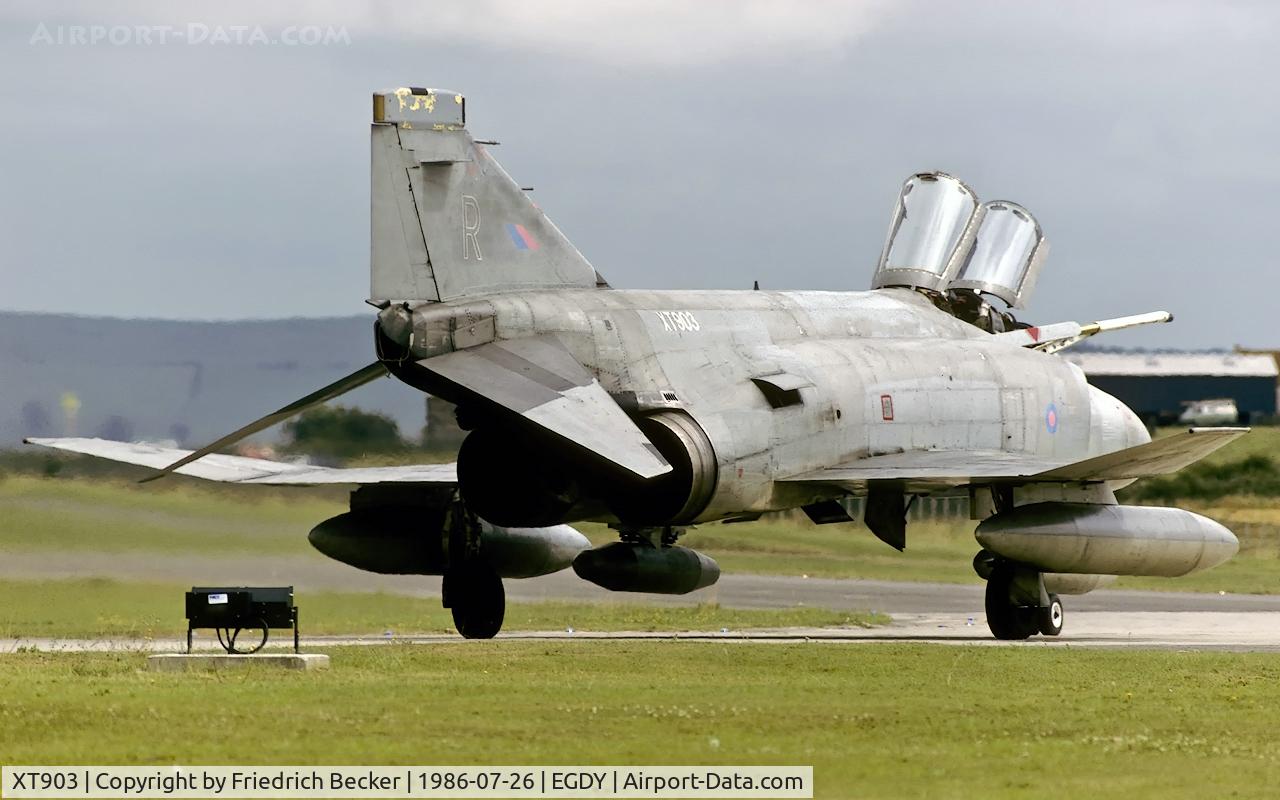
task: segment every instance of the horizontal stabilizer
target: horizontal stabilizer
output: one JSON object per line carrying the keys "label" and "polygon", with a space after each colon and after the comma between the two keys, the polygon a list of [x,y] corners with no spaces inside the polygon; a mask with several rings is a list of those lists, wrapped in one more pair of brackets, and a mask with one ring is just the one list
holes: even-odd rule
{"label": "horizontal stabilizer", "polygon": [[197,461],[190,461],[191,451],[142,443],[130,443],[92,438],[29,438],[25,443],[94,456],[120,462],[159,469],[178,461],[190,462],[173,470],[178,474],[219,482],[248,484],[287,485],[348,484],[358,485],[390,482],[408,483],[456,484],[456,468],[454,463],[387,467],[355,468],[333,468],[239,456],[216,454],[205,455]]}
{"label": "horizontal stabilizer", "polygon": [[156,474],[145,478],[143,482],[154,480],[174,472],[179,468],[238,442],[254,434],[286,420],[310,408],[328,401],[388,374],[387,369],[379,362],[375,362],[239,429],[194,452],[189,452],[177,461],[167,465],[156,465],[164,467]]}
{"label": "horizontal stabilizer", "polygon": [[1173,317],[1169,312],[1158,311],[1099,321],[1083,325],[1075,322],[1064,322],[1041,326],[1034,326],[996,334],[997,339],[1019,346],[1051,353],[1057,352],[1097,334],[1149,324],[1160,324],[1172,321]]}
{"label": "horizontal stabilizer", "polygon": [[516,414],[536,426],[646,479],[670,472],[671,467],[645,435],[592,376],[555,337],[550,335],[492,343],[420,361],[418,365],[460,388]]}
{"label": "horizontal stabilizer", "polygon": [[1032,454],[1000,451],[911,451],[870,457],[784,479],[790,482],[805,482],[835,485],[851,492],[862,492],[871,481],[893,481],[902,483],[909,490],[928,491],[974,484],[1007,483],[1013,484],[1118,481],[1173,473],[1200,459],[1247,432],[1249,428],[1194,428],[1144,444],[1078,462],[1064,462],[1060,459]]}

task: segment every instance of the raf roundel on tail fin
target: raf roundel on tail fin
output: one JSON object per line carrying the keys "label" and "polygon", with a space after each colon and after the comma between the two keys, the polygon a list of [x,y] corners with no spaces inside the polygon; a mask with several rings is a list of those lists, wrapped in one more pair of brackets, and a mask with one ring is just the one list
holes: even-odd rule
{"label": "raf roundel on tail fin", "polygon": [[442,301],[495,292],[540,289],[591,288],[597,286],[597,272],[482,146],[476,143],[466,129],[466,104],[463,95],[445,90],[402,88],[374,94],[371,146],[371,300],[379,304],[404,301]]}

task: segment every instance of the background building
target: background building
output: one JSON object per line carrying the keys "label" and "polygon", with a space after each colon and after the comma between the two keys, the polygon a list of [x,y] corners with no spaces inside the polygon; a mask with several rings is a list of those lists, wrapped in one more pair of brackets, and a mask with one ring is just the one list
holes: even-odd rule
{"label": "background building", "polygon": [[1277,363],[1270,355],[1238,353],[1183,352],[1128,352],[1074,350],[1063,353],[1063,358],[1081,367],[1091,383],[1125,403],[1149,424],[1173,424],[1187,403],[1212,398],[1230,398],[1236,401],[1241,423],[1257,424],[1275,417],[1277,409]]}

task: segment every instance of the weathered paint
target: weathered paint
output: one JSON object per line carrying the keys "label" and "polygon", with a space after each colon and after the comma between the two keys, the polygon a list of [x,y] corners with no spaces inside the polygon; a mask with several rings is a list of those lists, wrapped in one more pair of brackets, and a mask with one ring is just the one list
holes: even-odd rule
{"label": "weathered paint", "polygon": [[[555,334],[608,392],[616,396],[674,394],[678,401],[662,400],[663,407],[681,407],[709,434],[719,460],[721,482],[702,519],[794,506],[815,493],[812,486],[778,484],[777,480],[866,456],[913,450],[1004,450],[1072,461],[1146,442],[1146,431],[1122,405],[1087,385],[1081,370],[1055,356],[1012,346],[937,309],[922,296],[906,289],[868,292],[656,291],[588,290],[499,295],[451,303],[389,309],[382,314],[384,333],[400,336],[418,360],[457,350],[460,344]],[[775,409],[752,379],[781,372],[803,379],[799,403]],[[883,418],[884,397],[892,398],[892,419]],[[1054,426],[1046,427],[1046,409],[1053,408]],[[474,335],[483,320],[484,337]]]}

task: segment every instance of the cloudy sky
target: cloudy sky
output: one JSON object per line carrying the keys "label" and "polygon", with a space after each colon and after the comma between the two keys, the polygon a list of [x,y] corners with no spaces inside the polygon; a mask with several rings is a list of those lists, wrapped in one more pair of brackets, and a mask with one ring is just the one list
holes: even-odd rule
{"label": "cloudy sky", "polygon": [[[482,0],[352,4],[333,1],[299,9],[255,3],[8,3],[0,18],[2,103],[0,309],[217,320],[367,312],[369,95],[372,89],[408,84],[447,87],[468,94],[468,125],[478,137],[501,139],[497,155],[605,276],[617,287],[730,288],[866,289],[899,184],[910,172],[941,168],[963,177],[984,198],[1020,201],[1038,216],[1053,246],[1027,318],[1085,320],[1163,308],[1178,316],[1170,327],[1113,336],[1112,344],[1152,346],[1280,346],[1275,254],[1280,252],[1280,12],[1269,3],[1179,2],[901,2]],[[282,44],[319,35],[329,42]]]}

